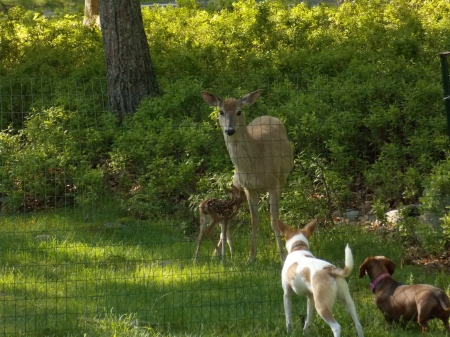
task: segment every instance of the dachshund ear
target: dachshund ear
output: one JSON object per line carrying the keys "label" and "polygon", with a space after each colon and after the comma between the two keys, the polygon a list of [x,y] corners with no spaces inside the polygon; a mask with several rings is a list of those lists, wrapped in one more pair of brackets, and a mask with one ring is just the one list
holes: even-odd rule
{"label": "dachshund ear", "polygon": [[383,262],[388,271],[390,275],[393,275],[396,268],[396,264],[387,258],[385,258],[384,257]]}
{"label": "dachshund ear", "polygon": [[370,258],[366,258],[364,262],[360,265],[359,270],[360,270],[359,277],[360,278],[364,277],[366,273],[366,265],[369,259]]}

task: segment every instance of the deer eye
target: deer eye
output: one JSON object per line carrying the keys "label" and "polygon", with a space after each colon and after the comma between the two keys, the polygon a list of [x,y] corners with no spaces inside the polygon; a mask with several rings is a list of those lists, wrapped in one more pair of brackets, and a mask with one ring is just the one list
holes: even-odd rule
{"label": "deer eye", "polygon": [[242,112],[241,110],[238,110],[236,114],[238,116],[240,116]]}
{"label": "deer eye", "polygon": [[222,117],[224,115],[224,111],[222,110],[219,111],[219,112]]}

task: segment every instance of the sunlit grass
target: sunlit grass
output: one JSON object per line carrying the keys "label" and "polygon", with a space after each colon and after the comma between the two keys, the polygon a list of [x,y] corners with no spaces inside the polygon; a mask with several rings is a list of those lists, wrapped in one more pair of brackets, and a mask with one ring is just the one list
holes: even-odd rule
{"label": "sunlit grass", "polygon": [[[256,263],[247,263],[250,231],[249,225],[232,226],[236,252],[233,258],[228,257],[225,265],[211,256],[213,246],[207,241],[203,244],[199,263],[192,262],[196,244],[196,233],[187,236],[181,229],[182,220],[168,217],[154,220],[138,220],[125,217],[114,205],[88,210],[61,210],[39,214],[1,218],[0,223],[2,234],[0,238],[0,310],[1,320],[0,335],[107,336],[188,336],[243,335],[274,336],[285,335],[285,328],[280,277],[281,267],[267,217],[263,216],[258,239],[258,254]],[[319,229],[311,241],[313,254],[343,267],[345,243],[349,243],[355,255],[355,270],[348,280],[366,336],[419,336],[421,330],[413,323],[405,330],[400,327],[386,328],[383,318],[374,305],[372,295],[368,289],[369,279],[358,279],[357,267],[366,256],[384,254],[396,261],[401,260],[401,247],[390,238],[365,232],[359,229],[346,225],[332,229]],[[405,282],[412,279],[438,285],[448,291],[450,282],[447,276],[439,273],[426,273],[418,267],[400,266],[395,275],[398,280]],[[354,336],[356,332],[348,313],[337,304],[335,314],[343,329],[343,336]],[[299,317],[306,314],[305,299],[294,296],[293,303],[296,335],[301,334],[301,322]],[[317,316],[312,329],[312,335],[323,336],[332,334],[328,326]],[[430,336],[445,336],[441,322],[433,322]]]}

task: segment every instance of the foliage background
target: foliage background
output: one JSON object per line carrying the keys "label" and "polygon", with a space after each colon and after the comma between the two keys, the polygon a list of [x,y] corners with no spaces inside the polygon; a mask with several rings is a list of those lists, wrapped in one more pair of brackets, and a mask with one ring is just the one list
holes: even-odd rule
{"label": "foliage background", "polygon": [[[447,158],[448,139],[445,127],[438,53],[449,46],[449,4],[445,1],[368,1],[360,0],[336,6],[321,5],[311,7],[301,3],[239,1],[219,11],[209,8],[199,8],[195,2],[180,2],[178,7],[156,7],[142,11],[153,60],[164,95],[143,101],[138,112],[118,127],[103,105],[105,67],[99,29],[82,26],[79,14],[66,14],[50,19],[15,6],[2,20],[1,40],[2,142],[8,145],[9,152],[3,152],[2,163],[22,159],[25,168],[31,157],[42,166],[39,171],[64,168],[65,180],[76,181],[77,171],[88,172],[92,180],[78,184],[77,199],[88,200],[109,191],[108,181],[114,180],[115,191],[129,208],[146,216],[185,209],[189,196],[206,194],[213,187],[201,181],[229,175],[232,169],[221,141],[214,114],[200,99],[199,92],[206,88],[224,96],[238,96],[258,88],[265,88],[265,93],[257,105],[247,112],[249,120],[258,115],[267,114],[278,116],[285,122],[295,148],[296,166],[286,190],[291,201],[301,207],[296,213],[305,213],[305,219],[321,212],[321,208],[307,206],[309,196],[316,193],[323,194],[327,183],[330,189],[328,204],[338,209],[358,206],[359,198],[377,198],[388,207],[417,202],[424,192],[424,183],[436,163]],[[26,198],[30,194],[41,195],[46,182],[27,191],[18,188],[10,172],[2,171],[2,193]],[[35,131],[46,125],[55,137],[38,138]],[[58,147],[64,146],[65,155],[46,163],[52,150],[59,151]],[[2,210],[16,209],[17,205],[12,202]],[[84,143],[80,158],[80,136]],[[299,191],[295,186],[309,186]]]}

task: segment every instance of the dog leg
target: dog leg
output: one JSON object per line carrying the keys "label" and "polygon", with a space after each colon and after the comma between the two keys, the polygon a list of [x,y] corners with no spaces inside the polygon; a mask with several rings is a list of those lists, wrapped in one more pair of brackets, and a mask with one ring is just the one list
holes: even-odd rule
{"label": "dog leg", "polygon": [[284,304],[284,308],[286,321],[286,326],[288,334],[292,333],[293,328],[292,315],[292,302],[291,300],[292,290],[289,285],[285,285],[287,286],[283,286],[284,290],[283,300]]}
{"label": "dog leg", "polygon": [[358,337],[364,337],[364,335],[362,327],[358,319],[356,312],[355,304],[351,298],[348,298],[343,304],[346,308],[353,320],[355,324],[356,329],[358,334]]}
{"label": "dog leg", "polygon": [[324,306],[325,307],[316,307],[316,309],[318,313],[322,318],[330,327],[332,330],[334,337],[340,337],[341,327],[339,324],[334,318],[331,311],[328,307]]}
{"label": "dog leg", "polygon": [[356,329],[358,334],[358,337],[364,337],[362,326],[359,321],[357,316],[356,311],[355,305],[352,299],[349,300],[351,301],[348,301],[344,304],[346,308],[350,314],[355,324]]}
{"label": "dog leg", "polygon": [[450,327],[448,321],[448,317],[447,320],[443,320],[444,326],[447,332],[450,333]]}
{"label": "dog leg", "polygon": [[307,315],[303,329],[304,333],[307,333],[310,327],[315,311],[315,303],[313,295],[312,294],[307,296]]}
{"label": "dog leg", "polygon": [[422,303],[422,301],[420,301],[417,305],[417,311],[418,309],[417,317],[417,321],[421,327],[422,328],[422,332],[423,334],[428,332],[428,326],[427,321],[431,314],[431,309],[430,311],[427,307],[427,303]]}
{"label": "dog leg", "polygon": [[325,322],[329,325],[333,332],[334,337],[340,337],[341,328],[339,324],[333,316],[332,311],[333,306],[338,294],[339,286],[339,280],[345,280],[340,277],[332,277],[329,272],[325,269],[315,272],[312,279],[314,283],[313,289],[313,293],[315,304],[316,310]]}
{"label": "dog leg", "polygon": [[364,337],[364,335],[362,327],[358,319],[354,302],[351,297],[349,292],[348,285],[345,281],[346,280],[341,279],[340,282],[339,287],[340,285],[340,291],[338,292],[339,296],[339,300],[349,313],[355,324],[356,329],[358,334],[358,337]]}

